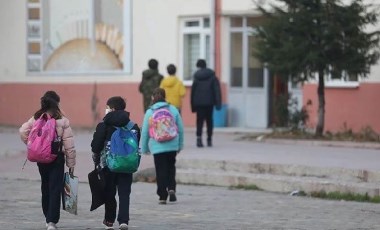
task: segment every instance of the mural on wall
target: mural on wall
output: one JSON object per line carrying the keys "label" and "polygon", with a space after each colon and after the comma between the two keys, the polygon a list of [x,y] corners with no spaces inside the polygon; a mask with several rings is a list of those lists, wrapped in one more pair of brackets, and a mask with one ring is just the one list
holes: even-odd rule
{"label": "mural on wall", "polygon": [[28,0],[28,22],[27,26],[28,38],[28,72],[60,72],[85,73],[111,71],[109,72],[126,71],[124,64],[124,47],[123,26],[125,9],[123,1],[117,0]]}

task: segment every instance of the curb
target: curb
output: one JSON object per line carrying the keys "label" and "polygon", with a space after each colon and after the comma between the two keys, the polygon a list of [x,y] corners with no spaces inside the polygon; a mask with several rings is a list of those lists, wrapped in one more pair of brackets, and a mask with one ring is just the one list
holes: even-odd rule
{"label": "curb", "polygon": [[305,140],[297,140],[279,139],[267,138],[263,138],[261,139],[256,139],[252,141],[254,141],[264,143],[276,144],[297,145],[321,146],[330,147],[351,148],[359,148],[372,149],[376,149],[374,150],[380,149],[380,143],[363,142],[363,143],[356,142],[340,141],[333,141]]}

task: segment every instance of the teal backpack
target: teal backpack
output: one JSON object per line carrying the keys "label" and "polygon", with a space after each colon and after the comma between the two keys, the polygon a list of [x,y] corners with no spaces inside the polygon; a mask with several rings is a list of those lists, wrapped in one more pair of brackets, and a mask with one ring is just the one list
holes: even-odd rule
{"label": "teal backpack", "polygon": [[107,143],[105,151],[106,155],[106,164],[110,171],[120,173],[133,173],[137,171],[140,163],[141,155],[139,152],[138,140],[136,130],[133,130],[134,123],[130,121],[125,127],[115,127],[116,129],[111,136],[111,140]]}

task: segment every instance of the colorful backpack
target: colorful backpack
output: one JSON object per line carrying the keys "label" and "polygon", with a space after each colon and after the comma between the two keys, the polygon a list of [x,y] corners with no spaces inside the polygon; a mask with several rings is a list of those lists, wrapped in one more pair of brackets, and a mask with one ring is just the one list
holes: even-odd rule
{"label": "colorful backpack", "polygon": [[154,110],[152,115],[149,120],[149,133],[150,137],[159,142],[162,142],[169,141],[175,138],[178,134],[178,128],[176,124],[175,119],[171,112],[170,112],[168,107],[162,107]]}
{"label": "colorful backpack", "polygon": [[130,121],[126,127],[115,127],[116,129],[111,136],[111,140],[107,143],[105,151],[106,153],[106,164],[110,171],[120,173],[133,173],[137,171],[140,163],[141,156],[139,152],[138,140],[136,130],[133,129],[134,123]]}
{"label": "colorful backpack", "polygon": [[52,151],[52,147],[57,140],[56,124],[56,120],[46,113],[43,113],[34,123],[28,137],[27,148],[27,159],[32,162],[45,163],[50,163],[54,161],[57,157],[57,153]]}

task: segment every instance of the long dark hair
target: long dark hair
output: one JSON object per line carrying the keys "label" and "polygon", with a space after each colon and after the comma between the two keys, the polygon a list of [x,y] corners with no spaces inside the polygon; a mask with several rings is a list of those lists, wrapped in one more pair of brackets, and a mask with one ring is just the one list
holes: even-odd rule
{"label": "long dark hair", "polygon": [[34,115],[34,119],[36,119],[40,118],[42,114],[47,113],[49,113],[54,119],[58,119],[62,118],[63,114],[60,109],[59,106],[60,98],[58,94],[54,91],[47,91],[41,98],[40,103],[41,101],[41,107]]}

